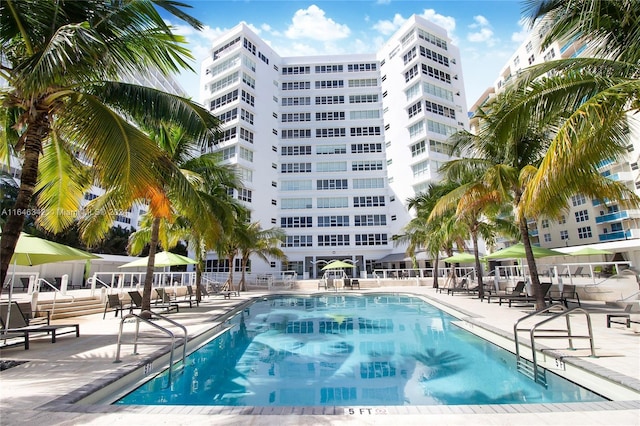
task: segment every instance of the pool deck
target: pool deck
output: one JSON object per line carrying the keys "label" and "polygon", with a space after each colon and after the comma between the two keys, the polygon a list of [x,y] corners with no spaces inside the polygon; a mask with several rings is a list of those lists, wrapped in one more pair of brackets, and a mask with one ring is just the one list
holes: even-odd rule
{"label": "pool deck", "polygon": [[[55,324],[79,323],[81,336],[69,335],[60,336],[54,345],[48,336],[31,338],[31,348],[25,351],[22,346],[3,348],[0,352],[1,360],[30,361],[0,372],[0,425],[30,424],[45,425],[108,425],[121,424],[150,425],[274,425],[340,425],[344,424],[385,425],[395,424],[416,425],[640,425],[640,325],[634,324],[629,328],[617,324],[607,329],[604,305],[594,303],[586,305],[591,314],[597,358],[589,357],[586,351],[552,351],[557,362],[575,365],[607,377],[614,382],[625,384],[631,396],[624,400],[592,403],[466,406],[333,407],[247,407],[157,406],[139,407],[71,404],[81,392],[105,382],[105,377],[116,377],[141,364],[141,359],[157,351],[157,347],[140,346],[140,355],[131,355],[131,346],[122,346],[122,363],[114,363],[120,319],[111,314],[105,319],[99,314],[54,321]],[[395,292],[423,295],[449,310],[454,308],[462,321],[472,328],[479,327],[506,336],[513,335],[513,323],[532,309],[482,302],[471,296],[442,294],[429,287],[406,286],[363,289],[359,292]],[[220,296],[207,298],[196,308],[181,307],[179,313],[171,314],[171,318],[185,325],[192,336],[212,327],[218,317],[249,299],[267,293],[252,291],[227,300]],[[547,344],[555,349],[567,344],[562,340]],[[308,294],[307,290],[280,293]]]}

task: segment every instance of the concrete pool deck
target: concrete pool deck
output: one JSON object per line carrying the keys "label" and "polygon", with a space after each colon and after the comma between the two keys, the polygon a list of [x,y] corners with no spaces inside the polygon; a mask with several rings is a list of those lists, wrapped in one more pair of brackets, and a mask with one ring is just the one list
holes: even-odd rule
{"label": "concrete pool deck", "polygon": [[[131,346],[124,346],[121,353],[122,363],[114,363],[120,319],[110,314],[104,321],[99,314],[54,321],[58,324],[80,323],[81,336],[68,335],[59,337],[54,345],[48,337],[32,338],[30,351],[20,346],[0,350],[0,359],[28,362],[0,372],[0,425],[14,425],[24,423],[46,425],[108,425],[129,423],[139,425],[210,425],[214,424],[253,425],[335,425],[348,424],[381,425],[393,424],[418,425],[428,424],[447,425],[640,425],[640,325],[633,324],[630,329],[618,324],[606,329],[606,313],[603,305],[589,304],[592,321],[597,359],[580,350],[573,353],[561,352],[561,360],[610,378],[613,382],[624,383],[632,396],[623,400],[593,403],[467,406],[331,407],[245,407],[159,406],[137,407],[69,404],[70,395],[77,395],[80,388],[94,386],[108,376],[115,376],[131,369],[146,355],[158,351],[157,347],[139,347],[140,355],[131,355]],[[455,309],[463,321],[472,327],[482,327],[507,336],[513,335],[513,323],[531,309],[487,304],[467,295],[457,294],[453,296],[440,293],[429,287],[408,287],[364,288],[362,292],[397,292],[422,295],[449,309]],[[208,298],[197,308],[181,308],[179,313],[171,314],[171,318],[185,325],[191,336],[210,328],[218,317],[249,299],[267,293],[251,291],[230,299],[215,297]],[[562,348],[567,344],[563,341],[546,345],[555,348]],[[312,292],[302,290],[281,293],[307,294]]]}

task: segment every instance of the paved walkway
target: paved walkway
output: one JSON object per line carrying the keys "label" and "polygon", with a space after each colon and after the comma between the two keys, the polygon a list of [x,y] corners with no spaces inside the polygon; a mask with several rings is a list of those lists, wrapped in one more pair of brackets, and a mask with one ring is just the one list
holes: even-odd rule
{"label": "paved walkway", "polygon": [[[102,386],[111,378],[140,365],[142,359],[159,349],[141,346],[139,356],[131,355],[131,347],[123,346],[122,363],[115,363],[116,339],[120,321],[111,314],[104,321],[101,314],[56,321],[60,323],[80,323],[81,337],[61,336],[54,345],[45,337],[32,339],[31,349],[26,351],[21,347],[6,348],[0,351],[1,360],[24,360],[28,362],[0,372],[0,425],[15,425],[24,423],[47,425],[109,425],[129,423],[139,425],[210,425],[214,424],[253,425],[339,425],[344,424],[385,425],[389,424],[422,425],[426,424],[449,425],[640,425],[640,326],[634,325],[629,330],[620,324],[606,329],[604,305],[589,305],[593,323],[597,358],[588,357],[584,351],[550,351],[546,361],[560,362],[560,368],[583,369],[608,377],[604,380],[591,381],[592,387],[608,387],[607,382],[624,384],[624,395],[615,401],[599,403],[545,404],[491,406],[379,407],[381,409],[333,407],[268,407],[137,407],[70,404],[72,400],[84,390]],[[427,287],[396,287],[390,288],[361,290],[404,292],[423,295],[450,312],[455,311],[464,326],[482,334],[487,329],[498,335],[511,336],[514,322],[529,310],[484,303],[465,295],[452,296],[438,293]],[[186,325],[191,337],[212,327],[219,316],[261,293],[251,292],[227,301],[219,297],[208,298],[197,308],[184,308],[170,317]]]}

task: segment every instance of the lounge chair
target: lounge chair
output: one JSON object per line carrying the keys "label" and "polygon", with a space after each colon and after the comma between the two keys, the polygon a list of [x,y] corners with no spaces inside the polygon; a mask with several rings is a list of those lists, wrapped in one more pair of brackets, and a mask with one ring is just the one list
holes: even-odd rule
{"label": "lounge chair", "polygon": [[29,349],[29,336],[33,333],[46,333],[51,335],[51,342],[56,344],[56,338],[61,335],[75,333],[76,337],[80,337],[79,324],[37,325],[29,325],[19,306],[16,302],[12,302],[10,311],[8,303],[0,304],[0,324],[2,327],[2,333],[6,332],[10,334],[24,336],[25,351]]}
{"label": "lounge chair", "polygon": [[115,312],[116,317],[120,311],[120,316],[122,319],[122,311],[128,308],[131,312],[131,305],[125,305],[120,298],[118,294],[111,294],[107,296],[107,302],[106,300],[103,316],[104,320],[106,315],[107,310],[111,310]]}
{"label": "lounge chair", "polygon": [[577,303],[578,306],[582,306],[575,285],[570,285],[564,284],[562,291],[558,290],[552,289],[548,292],[550,301],[553,302],[559,302],[568,308],[569,302]]}
{"label": "lounge chair", "polygon": [[351,289],[352,291],[356,286],[359,290],[360,288],[360,284],[358,279],[354,279],[346,278],[344,280],[344,287],[347,288],[347,287]]}
{"label": "lounge chair", "polygon": [[[520,303],[531,303],[536,301],[536,296],[532,295],[510,296],[504,295],[499,297],[499,305],[501,305],[502,301],[508,302],[508,306],[511,307],[513,302]],[[551,287],[552,283],[540,283],[540,291],[542,291],[544,299],[548,299],[548,293]]]}
{"label": "lounge chair", "polygon": [[[159,299],[156,299],[155,306],[160,306],[164,308],[169,312],[174,309],[179,313],[179,307],[177,302],[174,297],[167,293],[164,288],[159,287],[155,289]],[[191,303],[189,300],[189,304],[191,308]]]}
{"label": "lounge chair", "polygon": [[[138,291],[129,291],[128,293],[132,303],[130,307],[130,312],[133,312],[134,309],[138,309],[142,310],[142,294]],[[179,308],[177,304],[163,304],[156,301],[154,305],[156,307],[164,308],[164,313],[168,313],[174,310],[179,313]]]}
{"label": "lounge chair", "polygon": [[467,278],[463,278],[452,287],[448,288],[447,289],[447,294],[452,295],[456,293],[462,292],[467,293],[469,292],[468,282]]}
{"label": "lounge chair", "polygon": [[[637,309],[637,305],[632,303],[628,303],[622,312],[607,314],[606,319],[607,323],[607,328],[611,328],[611,324],[621,324],[627,326],[625,327],[630,329],[631,323],[640,324],[640,321],[631,319],[631,314],[636,313],[640,314],[640,310],[635,310],[634,311],[634,307]],[[622,321],[618,320],[622,318]]]}
{"label": "lounge chair", "polygon": [[499,298],[503,296],[508,297],[515,296],[523,296],[527,294],[524,293],[525,285],[525,281],[518,281],[515,287],[511,288],[507,288],[504,294],[490,292],[486,296],[487,302],[490,303],[491,298]]}
{"label": "lounge chair", "polygon": [[29,326],[41,324],[50,325],[50,311],[33,311],[30,302],[16,302],[19,306]]}
{"label": "lounge chair", "polygon": [[199,306],[199,301],[198,301],[191,285],[186,286],[186,288],[187,293],[185,295],[185,300],[187,300],[191,303],[192,299],[194,302],[195,300],[196,306]]}

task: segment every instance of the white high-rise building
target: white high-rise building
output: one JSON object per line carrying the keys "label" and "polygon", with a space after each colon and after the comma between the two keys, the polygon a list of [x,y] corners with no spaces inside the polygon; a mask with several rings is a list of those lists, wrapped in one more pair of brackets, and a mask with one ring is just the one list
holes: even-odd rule
{"label": "white high-rise building", "polygon": [[[214,43],[210,57],[202,63],[201,102],[222,120],[222,136],[206,150],[220,152],[225,161],[236,166],[243,180],[243,188],[233,195],[252,209],[252,221],[259,221],[263,229],[280,226],[287,234],[283,248],[288,258],[287,266],[274,262],[268,265],[253,259],[252,272],[273,272],[285,269],[296,271],[300,276],[316,277],[325,262],[335,259],[355,261],[357,275],[371,270],[382,260],[396,259],[395,268],[411,267],[404,259],[403,247],[395,247],[392,238],[411,219],[405,201],[440,179],[437,171],[440,163],[448,160],[446,142],[449,135],[468,126],[459,52],[451,43],[444,29],[413,15],[377,53],[333,56],[281,57],[244,24],[239,24]],[[218,261],[212,252],[207,261],[207,271],[226,270],[225,260]]]}
{"label": "white high-rise building", "polygon": [[[558,219],[542,218],[529,222],[530,234],[533,242],[543,247],[554,248],[588,245],[615,252],[617,261],[627,260],[636,265],[640,264],[640,211],[626,208],[617,204],[604,205],[581,194],[577,194],[570,198],[566,213]],[[470,109],[475,111],[506,87],[512,78],[516,77],[524,68],[553,60],[593,56],[591,47],[585,39],[575,37],[568,40],[557,40],[545,49],[541,50],[541,43],[548,29],[548,23],[541,20],[504,66],[493,86],[489,87]],[[630,139],[627,147],[628,155],[620,161],[604,161],[600,166],[600,172],[604,175],[621,182],[637,193],[640,189],[639,163],[640,159],[640,135],[636,117],[635,125],[630,126]],[[471,123],[472,131],[476,124],[472,117]]]}

